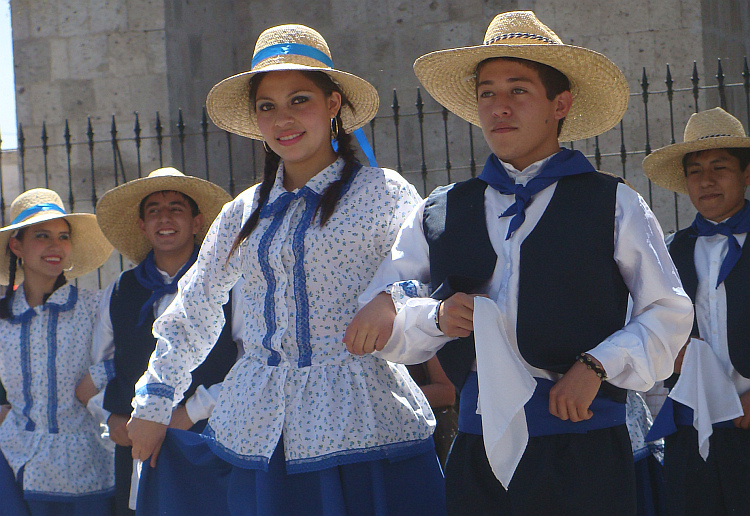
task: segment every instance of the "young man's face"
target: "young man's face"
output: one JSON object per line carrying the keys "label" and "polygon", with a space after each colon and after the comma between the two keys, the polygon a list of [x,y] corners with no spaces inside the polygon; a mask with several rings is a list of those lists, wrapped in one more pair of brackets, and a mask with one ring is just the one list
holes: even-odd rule
{"label": "young man's face", "polygon": [[569,91],[562,92],[552,100],[547,99],[545,88],[537,71],[519,62],[497,59],[482,64],[477,79],[477,98],[478,114],[484,136],[491,150],[499,159],[512,165],[519,170],[558,151],[559,147],[557,136],[558,122],[567,115],[573,100]]}
{"label": "young man's face", "polygon": [[138,224],[142,234],[150,242],[156,254],[161,253],[185,252],[188,248],[192,250],[194,243],[194,237],[203,225],[203,215],[199,214],[194,217],[187,199],[181,193],[172,191],[155,192],[148,196],[144,202],[144,214],[143,219],[139,219]]}
{"label": "young man's face", "polygon": [[725,149],[712,149],[690,154],[685,163],[686,182],[689,195],[694,206],[706,219],[716,222],[720,222],[730,217],[742,209],[744,202],[745,187],[750,183],[750,165],[743,170],[740,169],[739,159],[733,156]]}

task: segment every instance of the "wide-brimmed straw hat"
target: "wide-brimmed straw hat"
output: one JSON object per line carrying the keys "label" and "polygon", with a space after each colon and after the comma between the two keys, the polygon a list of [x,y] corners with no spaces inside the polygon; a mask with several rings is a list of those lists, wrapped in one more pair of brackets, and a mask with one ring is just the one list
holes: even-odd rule
{"label": "wide-brimmed straw hat", "polygon": [[533,11],[513,11],[497,15],[489,25],[482,45],[436,51],[420,57],[414,63],[415,74],[432,97],[455,114],[475,125],[480,126],[477,108],[475,76],[477,65],[486,59],[503,57],[520,58],[545,64],[563,73],[569,79],[573,100],[572,106],[565,119],[559,139],[563,141],[574,141],[592,137],[607,131],[619,122],[627,109],[629,90],[626,79],[620,69],[605,56],[589,49],[564,44],[554,32],[538,20]]}
{"label": "wide-brimmed straw hat", "polygon": [[747,137],[741,122],[722,108],[719,107],[693,114],[690,118],[685,128],[683,142],[669,145],[655,151],[646,157],[643,162],[643,168],[646,175],[656,184],[664,188],[680,193],[688,194],[685,173],[682,160],[686,154],[710,149],[731,148],[750,148],[750,137]]}
{"label": "wide-brimmed straw hat", "polygon": [[204,217],[204,223],[196,237],[196,242],[200,245],[211,224],[221,210],[222,206],[231,199],[230,195],[220,187],[208,181],[192,176],[187,176],[173,168],[161,168],[152,172],[146,177],[130,181],[107,192],[97,203],[96,214],[98,222],[105,236],[122,255],[134,263],[139,263],[146,257],[152,246],[138,229],[139,209],[142,200],[153,193],[163,191],[176,191],[188,196],[194,200]]}
{"label": "wide-brimmed straw hat", "polygon": [[[8,246],[9,239],[18,229],[55,219],[64,218],[70,226],[71,248],[70,263],[65,265],[70,268],[64,272],[67,279],[71,279],[79,277],[100,267],[108,258],[112,251],[112,247],[100,230],[94,214],[86,213],[67,213],[60,197],[56,192],[42,187],[24,192],[14,199],[10,208],[11,225],[0,228],[0,247],[3,251],[0,255],[0,284],[5,285],[9,284],[9,272],[10,252]],[[15,283],[20,284],[23,280],[23,270],[19,267],[16,272]]]}
{"label": "wide-brimmed straw hat", "polygon": [[377,92],[371,84],[358,76],[335,69],[327,43],[319,33],[309,27],[291,24],[272,27],[262,32],[256,43],[250,70],[225,79],[213,87],[207,96],[206,107],[209,115],[216,126],[232,133],[259,140],[263,139],[257,124],[257,119],[251,106],[249,95],[251,78],[258,73],[291,70],[324,72],[338,85],[353,107],[341,106],[341,117],[344,131],[351,132],[361,127],[371,120],[378,111],[379,99]]}

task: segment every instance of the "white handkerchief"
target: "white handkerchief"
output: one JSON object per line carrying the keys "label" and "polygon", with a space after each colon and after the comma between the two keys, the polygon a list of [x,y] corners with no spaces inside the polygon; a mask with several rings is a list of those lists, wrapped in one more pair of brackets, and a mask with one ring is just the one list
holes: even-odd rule
{"label": "white handkerchief", "polygon": [[709,453],[709,438],[712,433],[712,424],[724,421],[729,421],[743,415],[742,406],[734,385],[708,343],[692,338],[686,350],[679,378],[669,395],[672,399],[694,410],[693,425],[698,434],[699,453],[705,461]]}
{"label": "white handkerchief", "polygon": [[528,442],[528,430],[525,417],[524,406],[530,399],[536,387],[536,381],[528,371],[505,339],[502,319],[498,307],[492,300],[477,296],[474,300],[474,333],[483,434],[486,453],[494,474],[502,484],[507,489],[517,466],[520,461]]}

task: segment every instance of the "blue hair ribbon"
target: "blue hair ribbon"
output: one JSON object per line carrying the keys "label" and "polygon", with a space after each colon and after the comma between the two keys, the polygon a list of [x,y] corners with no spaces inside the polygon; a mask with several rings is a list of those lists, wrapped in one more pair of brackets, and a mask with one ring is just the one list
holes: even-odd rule
{"label": "blue hair ribbon", "polygon": [[268,58],[280,55],[298,55],[308,57],[315,59],[332,68],[333,64],[332,59],[325,53],[313,47],[307,45],[295,43],[284,43],[269,46],[257,52],[253,57],[251,64],[251,70],[259,63]]}

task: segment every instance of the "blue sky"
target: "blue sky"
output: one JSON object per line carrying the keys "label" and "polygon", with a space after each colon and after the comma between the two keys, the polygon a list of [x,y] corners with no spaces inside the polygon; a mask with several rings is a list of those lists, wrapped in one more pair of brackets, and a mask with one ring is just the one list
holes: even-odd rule
{"label": "blue sky", "polygon": [[2,150],[17,148],[17,135],[14,78],[10,10],[10,0],[0,0],[0,99],[0,135],[2,139]]}

